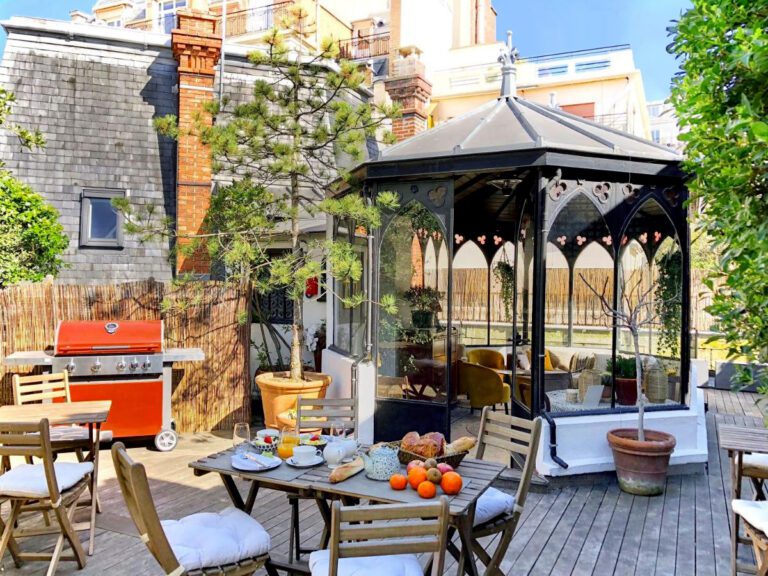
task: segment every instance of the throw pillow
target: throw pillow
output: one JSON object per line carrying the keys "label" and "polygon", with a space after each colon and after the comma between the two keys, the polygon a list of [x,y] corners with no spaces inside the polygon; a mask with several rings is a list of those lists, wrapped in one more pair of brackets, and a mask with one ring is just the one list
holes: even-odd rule
{"label": "throw pillow", "polygon": [[[549,350],[545,349],[544,366],[545,371],[553,371],[554,367],[552,361]],[[526,352],[526,358],[528,362],[528,368],[523,369],[530,369],[531,355],[531,349],[529,348]]]}
{"label": "throw pillow", "polygon": [[531,367],[530,361],[527,354],[522,352],[517,352],[517,360],[519,368],[523,370],[530,371]]}

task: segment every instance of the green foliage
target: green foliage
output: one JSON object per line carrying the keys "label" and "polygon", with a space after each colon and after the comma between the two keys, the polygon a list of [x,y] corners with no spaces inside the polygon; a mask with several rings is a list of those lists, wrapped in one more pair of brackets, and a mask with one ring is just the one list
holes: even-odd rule
{"label": "green foliage", "polygon": [[658,346],[666,351],[670,356],[678,357],[680,350],[680,336],[682,328],[682,304],[680,296],[682,289],[682,255],[675,244],[673,248],[666,251],[658,257],[656,264],[658,271],[658,277],[655,286],[654,303],[658,320],[660,324]]}
{"label": "green foliage", "polygon": [[[0,128],[15,135],[18,139],[21,146],[28,149],[38,149],[45,146],[45,139],[39,130],[30,130],[8,120],[16,100],[15,95],[6,89],[0,88]],[[4,167],[4,161],[0,158],[0,168]]]}
{"label": "green foliage", "polygon": [[63,265],[61,255],[68,245],[68,240],[58,219],[59,215],[56,209],[46,203],[40,195],[5,171],[0,171],[0,288],[24,281],[40,281],[48,275],[56,275]]}
{"label": "green foliage", "polygon": [[[635,379],[637,377],[636,364],[636,360],[634,357],[626,356],[617,356],[615,364],[615,378]],[[614,368],[614,363],[612,358],[608,360],[606,371],[613,372]]]}
{"label": "green foliage", "polygon": [[441,308],[440,300],[444,294],[433,288],[424,286],[426,287],[412,287],[408,290],[404,292],[403,296],[405,299],[414,310],[428,312],[439,312]]}
{"label": "green foliage", "polygon": [[[717,329],[726,334],[731,356],[743,355],[752,360],[768,362],[768,236],[768,92],[768,0],[693,0],[693,6],[671,30],[674,38],[669,50],[679,57],[682,72],[674,81],[672,97],[683,133],[687,155],[684,166],[693,176],[688,184],[692,198],[702,206],[701,223],[717,258],[716,275],[724,281],[718,287],[709,311],[719,319]],[[713,288],[715,278],[709,278],[708,285]]]}
{"label": "green foliage", "polygon": [[[511,323],[512,317],[512,310],[515,287],[515,269],[508,261],[500,260],[494,268],[494,275],[499,279],[501,286],[501,295],[507,321]],[[504,252],[504,257],[506,260],[506,252]]]}

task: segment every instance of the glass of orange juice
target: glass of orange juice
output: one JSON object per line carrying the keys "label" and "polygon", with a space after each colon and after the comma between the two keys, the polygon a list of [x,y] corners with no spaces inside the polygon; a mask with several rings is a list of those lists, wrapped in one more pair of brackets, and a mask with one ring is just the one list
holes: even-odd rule
{"label": "glass of orange juice", "polygon": [[280,442],[277,448],[278,456],[282,459],[286,459],[292,457],[293,453],[293,448],[298,445],[299,445],[300,441],[298,433],[294,431],[284,430],[281,435]]}

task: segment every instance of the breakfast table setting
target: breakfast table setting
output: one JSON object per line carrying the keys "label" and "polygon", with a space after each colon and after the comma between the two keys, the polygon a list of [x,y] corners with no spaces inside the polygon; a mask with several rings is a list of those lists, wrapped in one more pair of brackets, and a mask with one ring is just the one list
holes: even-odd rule
{"label": "breakfast table setting", "polygon": [[[458,535],[458,545],[450,540],[447,549],[458,561],[463,561],[466,573],[472,576],[478,574],[475,553],[470,543],[478,498],[498,477],[505,468],[503,464],[467,457],[477,440],[472,437],[462,437],[449,444],[440,433],[419,434],[411,431],[399,441],[382,442],[369,446],[359,444],[355,438],[330,434],[299,434],[295,431],[259,430],[252,441],[247,433],[235,429],[233,447],[196,460],[189,464],[196,476],[219,474],[234,507],[251,514],[261,488],[270,489],[314,499],[325,525],[320,540],[321,549],[327,547],[330,535],[331,501],[340,500],[344,503],[415,503],[446,497],[449,503],[451,534]],[[289,558],[285,562],[275,558],[276,565],[297,573],[305,571],[303,564]],[[249,480],[248,493],[244,499],[234,479]]]}

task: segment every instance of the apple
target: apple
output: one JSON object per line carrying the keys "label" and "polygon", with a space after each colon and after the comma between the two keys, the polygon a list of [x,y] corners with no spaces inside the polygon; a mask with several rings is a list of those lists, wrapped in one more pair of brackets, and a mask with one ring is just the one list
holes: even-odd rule
{"label": "apple", "polygon": [[446,463],[440,463],[437,465],[437,469],[442,473],[440,474],[444,474],[448,472],[454,471],[454,468],[450,465]]}
{"label": "apple", "polygon": [[419,460],[413,460],[407,464],[407,472],[410,472],[413,468],[418,467],[425,468],[425,464],[423,461]]}

